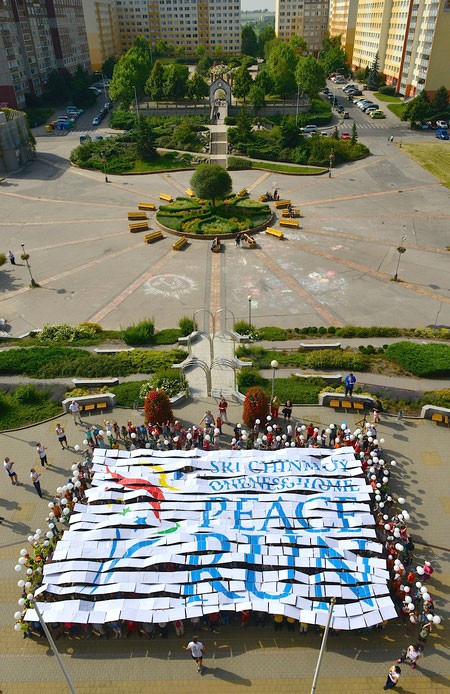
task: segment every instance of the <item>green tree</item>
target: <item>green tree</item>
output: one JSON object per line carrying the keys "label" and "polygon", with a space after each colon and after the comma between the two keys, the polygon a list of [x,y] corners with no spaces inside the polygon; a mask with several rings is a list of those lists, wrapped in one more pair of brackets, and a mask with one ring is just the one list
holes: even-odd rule
{"label": "green tree", "polygon": [[145,91],[153,100],[158,101],[162,99],[164,95],[164,70],[162,62],[158,60],[154,63],[152,71],[146,83],[145,87]]}
{"label": "green tree", "polygon": [[187,66],[175,63],[172,63],[165,67],[164,72],[163,88],[165,97],[169,99],[174,99],[176,100],[182,98],[186,95],[189,71]]}
{"label": "green tree", "polygon": [[422,122],[432,115],[432,107],[425,92],[424,91],[407,104],[404,115],[412,123]]}
{"label": "green tree", "polygon": [[292,149],[296,147],[302,139],[298,126],[295,123],[295,118],[287,116],[283,118],[281,125],[281,146],[283,149],[288,148]]}
{"label": "green tree", "polygon": [[167,55],[169,52],[169,48],[168,44],[164,41],[163,40],[159,40],[156,44],[154,50],[155,55],[160,56],[162,57]]}
{"label": "green tree", "polygon": [[210,68],[214,65],[214,61],[212,57],[208,55],[204,55],[199,61],[197,65],[197,72],[204,76],[208,75],[209,71],[210,73]]}
{"label": "green tree", "polygon": [[354,145],[355,145],[358,139],[357,127],[355,121],[353,123],[351,139],[351,144]]}
{"label": "green tree", "polygon": [[286,44],[280,43],[279,45],[275,45],[270,52],[268,63],[268,68],[274,84],[274,88],[276,93],[280,94],[284,97],[288,94],[295,92],[296,85],[295,72],[298,58],[292,47]]}
{"label": "green tree", "polygon": [[113,77],[109,88],[110,96],[113,101],[120,100],[125,107],[129,107],[134,97],[134,86],[139,96],[144,92],[144,88],[151,71],[151,59],[149,43],[143,37],[138,37],[131,48],[120,58],[114,69]]}
{"label": "green tree", "polygon": [[114,68],[117,62],[117,60],[116,56],[111,56],[106,59],[101,68],[101,70],[104,76],[110,79],[112,78],[113,74]]}
{"label": "green tree", "polygon": [[320,63],[323,67],[326,75],[337,71],[345,73],[349,71],[348,57],[344,49],[340,47],[332,47],[324,56],[320,58]]}
{"label": "green tree", "polygon": [[292,36],[290,39],[289,44],[293,49],[296,53],[301,55],[307,51],[307,43],[302,36]]}
{"label": "green tree", "polygon": [[341,39],[342,35],[339,35],[331,37],[328,31],[327,31],[324,36],[322,40],[321,48],[319,52],[319,58],[330,50],[334,48],[339,48],[342,44]]}
{"label": "green tree", "polygon": [[441,86],[436,92],[433,98],[432,103],[432,107],[434,112],[438,115],[444,114],[448,110],[449,106],[448,93],[446,86]]}
{"label": "green tree", "polygon": [[206,49],[204,45],[200,44],[197,47],[195,52],[198,57],[203,57],[206,53]]}
{"label": "green tree", "polygon": [[155,136],[153,130],[148,120],[144,116],[140,115],[137,121],[134,133],[139,157],[144,161],[150,161],[156,157]]}
{"label": "green tree", "polygon": [[199,73],[195,72],[188,81],[187,86],[187,97],[193,100],[200,100],[209,95],[209,87],[205,80]]}
{"label": "green tree", "polygon": [[254,81],[255,85],[261,88],[265,95],[271,94],[273,87],[273,82],[268,71],[266,70],[261,70],[257,75]]}
{"label": "green tree", "polygon": [[182,122],[174,128],[173,134],[173,138],[175,145],[174,149],[188,149],[194,138],[193,132],[191,128],[187,122]]}
{"label": "green tree", "polygon": [[377,52],[371,65],[367,79],[367,83],[368,89],[373,90],[377,90],[379,85],[379,56],[378,52]]}
{"label": "green tree", "polygon": [[237,118],[237,125],[236,129],[239,141],[243,142],[247,142],[251,139],[252,133],[252,125],[251,118],[244,103],[244,105],[241,108],[239,114]]}
{"label": "green tree", "polygon": [[249,96],[255,113],[266,105],[265,98],[264,90],[260,87],[253,83],[250,89]]}
{"label": "green tree", "polygon": [[274,39],[275,37],[275,31],[272,25],[266,26],[259,32],[258,39],[258,53],[259,57],[265,57],[265,43]]}
{"label": "green tree", "polygon": [[249,93],[253,83],[253,81],[248,70],[245,66],[241,66],[234,74],[233,87],[232,91],[234,96],[237,98],[243,98],[245,103],[246,97]]}
{"label": "green tree", "polygon": [[190,184],[196,196],[201,199],[211,200],[214,208],[216,199],[222,199],[232,191],[232,181],[230,176],[226,170],[217,164],[200,164],[191,178]]}
{"label": "green tree", "polygon": [[248,25],[242,28],[241,35],[241,52],[245,55],[256,57],[258,54],[258,40],[255,32],[252,26]]}
{"label": "green tree", "polygon": [[264,51],[264,57],[267,64],[269,57],[271,53],[276,47],[284,45],[280,38],[276,37],[271,38],[273,39],[268,40],[265,42]]}
{"label": "green tree", "polygon": [[321,64],[312,56],[305,57],[300,57],[297,65],[296,74],[296,79],[302,93],[307,94],[311,99],[317,97],[318,93],[326,84],[325,72]]}
{"label": "green tree", "polygon": [[96,100],[94,92],[89,89],[91,82],[91,78],[88,72],[83,69],[80,65],[78,65],[74,74],[70,76],[70,81],[69,85],[70,97],[73,102],[80,106],[90,106],[94,104]]}

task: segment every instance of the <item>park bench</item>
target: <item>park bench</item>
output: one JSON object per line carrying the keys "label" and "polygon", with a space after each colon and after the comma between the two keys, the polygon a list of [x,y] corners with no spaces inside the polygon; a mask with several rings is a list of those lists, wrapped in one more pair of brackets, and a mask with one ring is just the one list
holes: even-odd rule
{"label": "park bench", "polygon": [[281,209],[287,207],[291,204],[291,201],[289,200],[278,200],[274,202],[274,207],[277,209]]}
{"label": "park bench", "polygon": [[156,210],[156,207],[154,203],[139,202],[138,207],[139,210],[154,211]]}
{"label": "park bench", "polygon": [[431,420],[437,423],[442,423],[448,425],[449,425],[449,416],[441,413],[433,413],[431,417]]}
{"label": "park bench", "polygon": [[293,208],[290,212],[288,209],[284,209],[283,211],[282,209],[282,218],[297,218],[301,216],[300,214],[300,210],[294,210]]}
{"label": "park bench", "polygon": [[171,195],[162,193],[159,195],[160,199],[166,201],[166,202],[171,203],[173,202],[173,198]]}
{"label": "park bench", "polygon": [[147,221],[147,217],[146,212],[142,211],[135,211],[131,212],[128,212],[128,220],[133,221],[131,220],[140,221]]}
{"label": "park bench", "polygon": [[341,393],[329,392],[324,391],[319,394],[319,405],[332,407],[332,408],[341,410],[363,412],[373,409],[375,402],[374,398],[364,395],[355,395],[348,397]]}
{"label": "park bench", "polygon": [[221,242],[219,238],[217,237],[215,237],[212,242],[211,247],[212,252],[219,253],[221,249]]}
{"label": "park bench", "polygon": [[258,197],[259,202],[267,202],[268,200],[267,196],[264,194]]}
{"label": "park bench", "polygon": [[184,236],[183,236],[173,243],[173,250],[181,250],[187,243],[187,238]]}
{"label": "park bench", "polygon": [[104,410],[115,405],[116,399],[116,395],[113,393],[104,393],[100,394],[95,394],[84,396],[80,396],[75,398],[69,397],[62,401],[62,406],[65,412],[69,412],[69,407],[72,401],[75,399],[79,406],[81,412],[87,412],[97,410]]}
{"label": "park bench", "polygon": [[330,400],[328,404],[331,407],[336,409],[355,410],[360,410],[358,411],[364,410],[364,403],[352,401],[353,400]]}
{"label": "park bench", "polygon": [[434,405],[426,405],[422,407],[421,413],[421,417],[429,419],[434,422],[438,425],[442,424],[443,425],[450,426],[450,409],[441,407]]}
{"label": "park bench", "polygon": [[254,239],[254,238],[247,234],[243,234],[242,237],[244,244],[249,248],[254,248],[256,247],[256,243]]}
{"label": "park bench", "polygon": [[293,219],[289,219],[283,218],[279,221],[280,226],[299,228],[299,222]]}
{"label": "park bench", "polygon": [[91,387],[114,386],[119,384],[119,380],[116,376],[112,378],[99,378],[95,379],[83,378],[75,378],[71,379],[73,384],[76,388]]}
{"label": "park bench", "polygon": [[249,194],[246,188],[243,188],[242,190],[238,192],[237,196],[240,197],[244,197]]}
{"label": "park bench", "polygon": [[148,244],[156,240],[163,238],[162,232],[160,230],[156,230],[144,236],[144,242]]}
{"label": "park bench", "polygon": [[272,235],[281,240],[282,239],[284,238],[284,235],[282,231],[269,227],[267,227],[265,231],[267,234]]}
{"label": "park bench", "polygon": [[191,198],[196,196],[195,195],[193,191],[189,188],[187,188],[186,190],[186,194]]}
{"label": "park bench", "polygon": [[128,348],[96,348],[95,347],[94,352],[100,354],[114,354],[122,352],[129,352],[134,351],[134,347],[130,347]]}
{"label": "park bench", "polygon": [[146,221],[138,222],[129,224],[129,229],[130,233],[134,233],[142,231],[145,231],[149,229],[148,223],[147,219]]}

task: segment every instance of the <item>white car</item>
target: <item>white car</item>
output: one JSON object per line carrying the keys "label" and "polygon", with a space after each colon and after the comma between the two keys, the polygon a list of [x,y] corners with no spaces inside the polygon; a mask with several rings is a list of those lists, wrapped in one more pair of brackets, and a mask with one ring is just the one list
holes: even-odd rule
{"label": "white car", "polygon": [[316,133],[317,131],[317,126],[313,124],[311,124],[299,129],[303,132],[310,133]]}
{"label": "white car", "polygon": [[448,125],[446,121],[441,120],[437,120],[436,123],[437,128],[440,128],[447,129]]}

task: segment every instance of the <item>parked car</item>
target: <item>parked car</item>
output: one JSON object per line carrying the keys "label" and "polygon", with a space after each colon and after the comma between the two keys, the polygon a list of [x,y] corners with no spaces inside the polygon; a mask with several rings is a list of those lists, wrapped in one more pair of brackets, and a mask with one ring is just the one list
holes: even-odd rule
{"label": "parked car", "polygon": [[440,128],[438,129],[437,129],[435,133],[435,137],[442,140],[449,140],[449,135],[446,129]]}
{"label": "parked car", "polygon": [[82,144],[91,141],[91,137],[87,134],[81,134],[79,140],[81,145]]}
{"label": "parked car", "polygon": [[346,78],[335,78],[334,80],[335,84],[345,84],[348,82],[344,79]]}
{"label": "parked car", "polygon": [[320,134],[322,136],[328,137],[329,133],[326,131],[321,131]]}
{"label": "parked car", "polygon": [[303,132],[310,133],[316,133],[317,131],[317,126],[313,124],[309,124],[306,126],[299,129]]}
{"label": "parked car", "polygon": [[369,100],[365,99],[361,100],[360,99],[357,103],[357,106],[361,109],[363,109],[364,106],[372,105],[374,103]]}
{"label": "parked car", "polygon": [[340,114],[344,113],[344,109],[343,106],[338,106],[338,113]]}
{"label": "parked car", "polygon": [[343,91],[346,92],[347,92],[352,89],[358,89],[358,86],[353,84],[347,84],[346,86],[342,87]]}
{"label": "parked car", "polygon": [[376,104],[372,102],[365,104],[362,105],[361,110],[364,112],[373,107],[374,107],[377,109],[380,107]]}
{"label": "parked car", "polygon": [[96,87],[92,86],[88,88],[93,91],[96,95],[97,96],[99,96],[101,94],[101,90],[100,90]]}
{"label": "parked car", "polygon": [[328,87],[324,87],[322,91],[324,94],[328,94],[330,91]]}
{"label": "parked car", "polygon": [[351,136],[350,133],[346,132],[343,132],[341,135],[341,140],[351,140]]}
{"label": "parked car", "polygon": [[381,119],[386,117],[383,111],[382,111],[378,109],[374,111],[371,111],[370,113],[370,117],[376,119]]}
{"label": "parked car", "polygon": [[344,119],[349,119],[350,117],[350,115],[348,111],[344,111]]}
{"label": "parked car", "polygon": [[103,136],[99,135],[97,135],[96,137],[95,135],[94,142],[97,142],[103,140]]}
{"label": "parked car", "polygon": [[446,130],[448,126],[447,122],[443,120],[437,120],[436,123],[436,125],[438,128]]}
{"label": "parked car", "polygon": [[362,95],[362,91],[359,89],[351,89],[349,90],[348,90],[347,94],[350,95],[354,96],[358,96]]}
{"label": "parked car", "polygon": [[100,125],[101,121],[101,119],[99,115],[98,115],[93,118],[92,123],[93,126],[97,126]]}
{"label": "parked car", "polygon": [[371,115],[371,113],[376,111],[379,110],[377,106],[370,106],[366,108],[364,112],[367,114],[365,115]]}

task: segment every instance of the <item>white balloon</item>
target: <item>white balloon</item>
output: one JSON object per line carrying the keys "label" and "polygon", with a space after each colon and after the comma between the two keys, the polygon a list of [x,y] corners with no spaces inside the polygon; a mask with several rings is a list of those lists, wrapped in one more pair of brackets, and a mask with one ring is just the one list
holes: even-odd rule
{"label": "white balloon", "polygon": [[50,530],[47,534],[46,532],[46,537],[49,539],[53,538],[53,534]]}
{"label": "white balloon", "polygon": [[399,543],[398,542],[395,546],[395,547],[399,552],[402,551],[403,551],[403,546]]}
{"label": "white balloon", "polygon": [[271,421],[272,417],[269,415],[267,415],[266,419],[267,421]]}
{"label": "white balloon", "polygon": [[416,619],[414,615],[410,615],[409,620],[410,618],[411,623],[415,624],[416,623]]}
{"label": "white balloon", "polygon": [[281,441],[281,436],[277,436],[276,439],[277,441]]}
{"label": "white balloon", "polygon": [[430,622],[433,621],[433,615],[429,613],[426,616],[429,622],[430,620]]}
{"label": "white balloon", "polygon": [[77,453],[80,449],[80,447],[77,443],[74,447],[74,449]]}
{"label": "white balloon", "polygon": [[426,586],[422,586],[420,589],[420,591],[423,595],[423,593],[427,593],[428,592]]}
{"label": "white balloon", "polygon": [[25,588],[28,589],[31,587],[31,582],[29,581],[28,580],[25,584]]}
{"label": "white balloon", "polygon": [[254,423],[259,425],[260,423],[260,419],[256,419],[255,421],[256,422]]}
{"label": "white balloon", "polygon": [[424,602],[426,602],[430,601],[430,597],[429,593],[423,593],[422,595]]}
{"label": "white balloon", "polygon": [[35,534],[33,537],[34,541],[38,541],[40,539],[40,535],[39,534]]}
{"label": "white balloon", "polygon": [[[132,432],[131,434],[131,438],[134,439],[136,438],[136,433]],[[104,432],[100,432],[101,436],[103,433]]]}
{"label": "white balloon", "polygon": [[67,486],[67,488],[70,492],[73,488],[73,483],[68,483]]}
{"label": "white balloon", "polygon": [[63,513],[66,515],[70,514],[70,509],[66,506],[65,508],[64,506]]}
{"label": "white balloon", "polygon": [[48,504],[48,508],[50,508],[50,509],[54,507],[54,502],[49,502]]}
{"label": "white balloon", "polygon": [[384,504],[385,506],[384,502],[380,502],[379,504],[379,508],[384,508]]}
{"label": "white balloon", "polygon": [[440,624],[441,622],[441,617],[437,615],[433,616],[433,623],[436,624]]}
{"label": "white balloon", "polygon": [[210,437],[211,439],[210,434],[209,436],[208,434],[204,436],[204,438],[206,441],[210,441]]}
{"label": "white balloon", "polygon": [[28,551],[24,548],[23,547],[20,551],[20,555],[22,556],[26,556],[27,552]]}
{"label": "white balloon", "polygon": [[21,631],[21,625],[18,623],[17,622],[14,626],[14,630],[18,632]]}
{"label": "white balloon", "polygon": [[405,597],[405,602],[410,603],[412,602],[412,600],[411,596],[407,595]]}
{"label": "white balloon", "polygon": [[74,471],[78,469],[78,465],[77,464],[73,464],[71,467],[72,471]]}
{"label": "white balloon", "polygon": [[27,594],[27,598],[28,600],[32,600],[34,596],[33,593],[32,594],[31,592]]}
{"label": "white balloon", "polygon": [[[192,439],[192,435],[191,433],[187,433],[186,438],[188,439],[186,440],[190,440]],[[151,445],[149,444],[148,444],[149,446]]]}
{"label": "white balloon", "polygon": [[380,441],[381,444],[384,444],[385,441],[384,438],[381,438]]}
{"label": "white balloon", "polygon": [[295,447],[295,443],[293,440],[290,445],[291,447]]}
{"label": "white balloon", "polygon": [[150,448],[150,443],[147,442],[145,445],[145,448],[148,449]]}
{"label": "white balloon", "polygon": [[21,564],[17,564],[16,566],[15,564],[15,570],[16,572],[20,572],[22,569],[23,568]]}
{"label": "white balloon", "polygon": [[36,532],[39,536],[42,532],[42,530],[38,528],[37,530],[36,528]]}
{"label": "white balloon", "polygon": [[99,433],[100,436],[103,436],[104,435],[104,431],[102,430],[100,430]]}
{"label": "white balloon", "polygon": [[49,544],[50,544],[48,540],[45,540],[43,544],[45,546],[49,546]]}
{"label": "white balloon", "polygon": [[65,497],[61,499],[61,504],[64,506],[68,504],[68,501]]}
{"label": "white balloon", "polygon": [[18,582],[18,586],[19,588],[23,588],[25,585],[25,581],[23,580],[19,580]]}
{"label": "white balloon", "polygon": [[19,606],[23,606],[25,602],[25,599],[24,598],[20,598],[18,601]]}
{"label": "white balloon", "polygon": [[414,611],[415,609],[415,607],[413,603],[409,603],[407,607],[408,610],[410,611]]}
{"label": "white balloon", "polygon": [[75,487],[79,488],[81,487],[81,483],[82,482],[78,481],[75,483]]}
{"label": "white balloon", "polygon": [[81,472],[77,469],[76,469],[73,474],[73,475],[75,478],[79,477],[80,473]]}
{"label": "white balloon", "polygon": [[14,618],[17,620],[21,618],[22,614],[20,611],[18,611],[14,613]]}
{"label": "white balloon", "polygon": [[410,587],[408,586],[404,586],[404,591],[405,593],[409,593],[410,591]]}
{"label": "white balloon", "polygon": [[415,584],[415,585],[419,590],[422,587],[422,583],[418,581]]}
{"label": "white balloon", "polygon": [[419,575],[423,575],[424,573],[424,571],[423,567],[416,567],[416,573]]}
{"label": "white balloon", "polygon": [[49,518],[52,519],[55,517],[55,514],[52,512],[49,513]]}
{"label": "white balloon", "polygon": [[83,440],[83,445],[88,445],[88,440],[86,439]]}
{"label": "white balloon", "polygon": [[27,575],[32,575],[33,571],[31,568],[28,568],[26,571]]}
{"label": "white balloon", "polygon": [[390,525],[389,524],[385,524],[384,526],[385,530],[389,530],[390,529]]}

